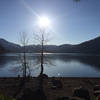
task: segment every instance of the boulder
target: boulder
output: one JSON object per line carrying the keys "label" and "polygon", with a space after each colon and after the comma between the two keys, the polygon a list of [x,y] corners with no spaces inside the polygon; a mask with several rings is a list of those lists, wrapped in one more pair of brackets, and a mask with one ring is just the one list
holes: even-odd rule
{"label": "boulder", "polygon": [[94,94],[96,97],[100,95],[100,90],[96,90],[98,91],[94,91]]}
{"label": "boulder", "polygon": [[95,91],[100,90],[100,85],[96,85],[93,90]]}
{"label": "boulder", "polygon": [[75,89],[74,92],[73,96],[79,97],[85,99],[86,100],[90,100],[89,91],[88,90],[83,88],[78,88],[80,89]]}
{"label": "boulder", "polygon": [[68,100],[85,100],[85,99],[78,97],[70,97],[70,99]]}
{"label": "boulder", "polygon": [[62,82],[59,80],[52,80],[52,82],[53,86],[51,87],[58,88],[62,88],[63,86]]}
{"label": "boulder", "polygon": [[93,89],[94,90],[94,94],[95,96],[99,96],[100,94],[100,85],[96,85]]}
{"label": "boulder", "polygon": [[44,79],[48,79],[48,75],[44,74],[40,75],[39,74],[38,78],[42,77]]}

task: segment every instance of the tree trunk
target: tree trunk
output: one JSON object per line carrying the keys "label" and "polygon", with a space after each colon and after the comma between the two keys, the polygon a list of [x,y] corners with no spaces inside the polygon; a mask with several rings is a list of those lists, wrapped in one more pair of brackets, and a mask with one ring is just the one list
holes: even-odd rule
{"label": "tree trunk", "polygon": [[24,60],[23,65],[24,69],[23,67],[23,72],[24,76],[22,77],[26,78],[26,58],[25,47],[24,48]]}

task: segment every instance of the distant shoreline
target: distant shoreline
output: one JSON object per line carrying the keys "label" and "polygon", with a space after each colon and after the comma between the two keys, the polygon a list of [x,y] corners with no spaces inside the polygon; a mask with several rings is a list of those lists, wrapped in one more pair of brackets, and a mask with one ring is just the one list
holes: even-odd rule
{"label": "distant shoreline", "polygon": [[[47,77],[51,79],[51,78],[60,79],[100,79],[100,77]],[[18,78],[20,77],[0,77],[0,79],[21,79],[23,77]],[[32,79],[36,78],[38,77],[32,77]]]}

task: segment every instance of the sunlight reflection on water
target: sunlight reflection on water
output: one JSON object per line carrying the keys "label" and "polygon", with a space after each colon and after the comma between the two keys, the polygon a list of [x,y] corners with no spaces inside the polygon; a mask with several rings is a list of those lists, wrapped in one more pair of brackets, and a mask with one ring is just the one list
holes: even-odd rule
{"label": "sunlight reflection on water", "polygon": [[[60,53],[62,54],[54,53],[56,54],[49,53],[45,53],[46,57],[45,55],[45,60],[49,61],[45,63],[44,66],[44,74],[45,72],[48,76],[52,77],[53,76],[59,77],[57,76],[64,77],[100,77],[100,56],[96,55],[77,54],[68,53],[64,54]],[[6,76],[10,77],[11,76],[17,76],[18,74],[18,72],[12,72],[12,69],[16,67],[16,66],[19,67],[18,57],[18,53],[14,54],[11,53],[11,54],[0,55],[0,76],[2,77]],[[28,58],[27,56],[28,60],[32,63],[30,64],[32,71],[32,76],[37,76],[40,72],[39,62],[36,64],[37,59],[41,56],[40,55],[39,53],[35,54],[37,53],[28,53]],[[21,74],[20,72],[19,74]]]}

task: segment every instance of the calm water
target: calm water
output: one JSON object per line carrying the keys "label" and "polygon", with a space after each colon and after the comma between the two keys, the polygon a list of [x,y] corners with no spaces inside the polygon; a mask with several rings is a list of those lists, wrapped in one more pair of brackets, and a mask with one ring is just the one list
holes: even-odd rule
{"label": "calm water", "polygon": [[[79,54],[75,54],[67,53],[65,54],[46,54],[45,56],[44,73],[45,73],[49,76],[55,76],[72,77],[100,77],[100,55],[93,55]],[[21,65],[20,67],[21,61],[21,57],[20,59],[19,54],[7,54],[3,55],[0,55],[0,77],[18,76],[16,75],[21,74]],[[39,61],[40,62],[39,58],[40,58],[39,54],[33,54],[31,53],[26,55],[29,55],[27,56],[27,60],[29,64],[31,71],[32,76],[37,76],[40,72],[40,65]]]}

